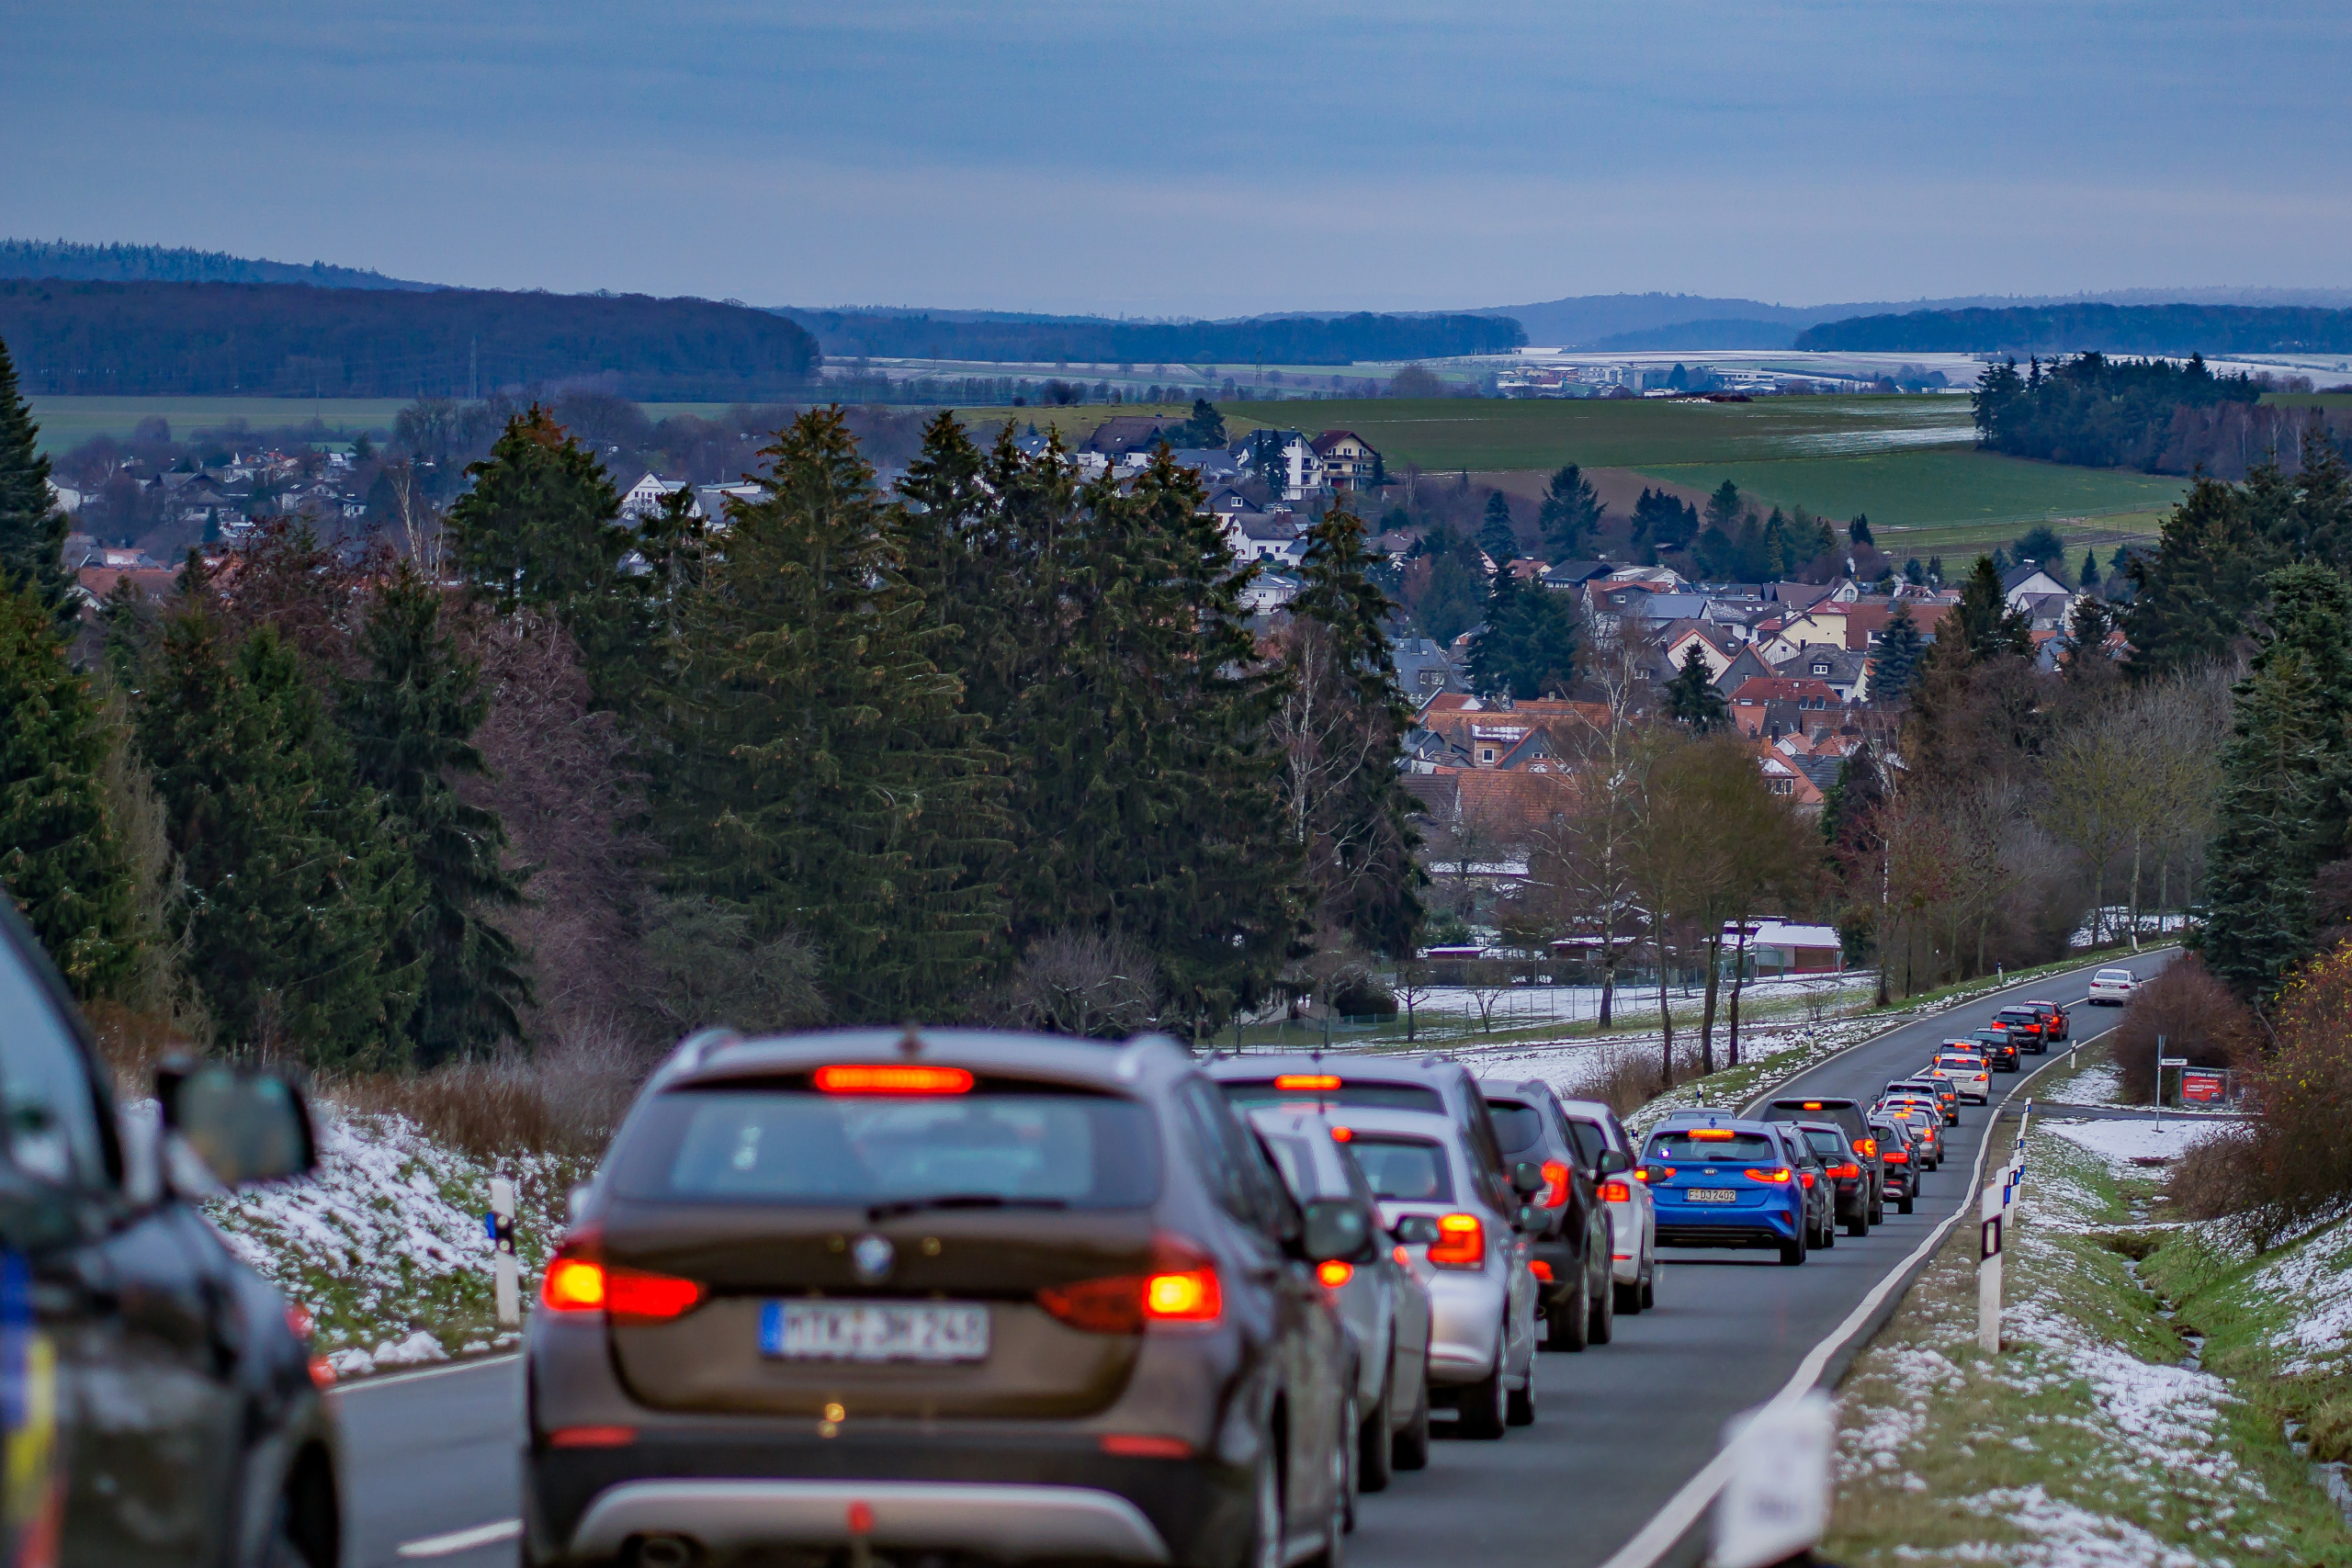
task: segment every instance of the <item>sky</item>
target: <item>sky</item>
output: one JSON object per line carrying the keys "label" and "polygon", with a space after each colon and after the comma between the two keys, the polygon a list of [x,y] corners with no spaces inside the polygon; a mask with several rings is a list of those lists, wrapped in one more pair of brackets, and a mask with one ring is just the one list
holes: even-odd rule
{"label": "sky", "polygon": [[1862,3],[1317,0],[989,0],[989,4],[714,0],[11,0],[0,9],[0,235],[187,245],[473,287],[626,290],[780,304],[876,304],[1146,315],[1227,315],[1282,310],[1477,308],[1616,291],[1693,292],[1791,303],[2187,286],[2352,284],[2351,6],[2337,1],[1866,0]]}

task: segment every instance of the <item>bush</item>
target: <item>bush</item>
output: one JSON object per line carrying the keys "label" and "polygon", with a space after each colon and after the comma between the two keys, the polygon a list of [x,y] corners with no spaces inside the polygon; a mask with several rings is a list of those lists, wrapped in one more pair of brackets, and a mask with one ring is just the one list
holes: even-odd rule
{"label": "bush", "polygon": [[2262,1031],[2257,1018],[2195,954],[2184,955],[2142,987],[2126,1010],[2109,1046],[2121,1073],[2122,1092],[2128,1103],[2146,1104],[2154,1100],[2158,1037],[2165,1039],[2163,1053],[2205,1067],[2243,1067],[2256,1059]]}
{"label": "bush", "polygon": [[1394,1020],[1399,1010],[1396,998],[1374,978],[1360,978],[1342,985],[1332,997],[1332,1010],[1342,1017]]}

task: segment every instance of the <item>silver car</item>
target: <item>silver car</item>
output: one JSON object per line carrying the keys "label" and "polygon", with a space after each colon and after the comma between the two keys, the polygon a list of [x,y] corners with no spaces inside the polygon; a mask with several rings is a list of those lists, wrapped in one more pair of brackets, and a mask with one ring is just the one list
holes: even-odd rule
{"label": "silver car", "polygon": [[[1354,1480],[1363,1492],[1382,1491],[1396,1469],[1417,1470],[1427,1465],[1430,1438],[1430,1295],[1408,1251],[1390,1235],[1377,1233],[1361,1258],[1320,1263],[1317,1272],[1357,1350],[1358,1409],[1363,1412]],[[1320,1199],[1351,1199],[1376,1214],[1379,1201],[1359,1167],[1344,1154],[1333,1122],[1322,1115],[1277,1107],[1257,1109],[1250,1118],[1294,1196],[1302,1204]]]}
{"label": "silver car", "polygon": [[[1639,1174],[1639,1154],[1612,1109],[1600,1101],[1562,1100],[1571,1133],[1589,1169],[1595,1173],[1600,1197],[1611,1213],[1613,1234],[1611,1269],[1618,1314],[1631,1314],[1656,1305],[1657,1270],[1655,1201]],[[1606,1158],[1612,1151],[1619,1158]]]}
{"label": "silver car", "polygon": [[1517,1225],[1520,1204],[1508,1184],[1466,1151],[1460,1123],[1442,1114],[1351,1107],[1334,1113],[1335,1129],[1379,1199],[1382,1218],[1411,1258],[1430,1296],[1432,1317],[1428,1376],[1437,1397],[1459,1411],[1458,1434],[1477,1438],[1500,1438],[1507,1425],[1530,1425],[1535,1418],[1536,1285]]}

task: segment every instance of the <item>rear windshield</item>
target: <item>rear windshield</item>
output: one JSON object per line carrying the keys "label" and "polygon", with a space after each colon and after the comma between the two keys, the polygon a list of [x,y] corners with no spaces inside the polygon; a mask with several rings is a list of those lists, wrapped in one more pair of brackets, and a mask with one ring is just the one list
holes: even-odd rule
{"label": "rear windshield", "polygon": [[1448,1202],[1453,1200],[1453,1187],[1444,1149],[1433,1140],[1397,1134],[1376,1134],[1356,1131],[1347,1146],[1377,1198],[1385,1201]]}
{"label": "rear windshield", "polygon": [[2010,1020],[2029,1023],[2039,1022],[2041,1014],[2036,1010],[2030,1007],[2015,1007],[2002,1010],[1997,1016],[2003,1020]]}
{"label": "rear windshield", "polygon": [[1846,1151],[1844,1140],[1835,1133],[1807,1129],[1804,1135],[1812,1149],[1820,1154],[1843,1155]]}
{"label": "rear windshield", "polygon": [[2130,971],[2116,970],[2099,971],[2095,978],[2101,981],[2129,981],[2132,977]]}
{"label": "rear windshield", "polygon": [[906,1097],[835,1095],[767,1089],[708,1088],[673,1090],[656,1098],[618,1152],[614,1176],[616,1192],[628,1198],[849,1204],[960,1200],[980,1208],[1000,1201],[1076,1208],[1116,1208],[1147,1205],[1159,1190],[1159,1139],[1152,1112],[1132,1101],[1100,1096],[1025,1092]]}
{"label": "rear windshield", "polygon": [[1436,1089],[1425,1086],[1343,1081],[1333,1089],[1291,1089],[1278,1087],[1273,1080],[1220,1081],[1219,1086],[1229,1100],[1241,1107],[1277,1103],[1316,1104],[1445,1113],[1442,1099]]}
{"label": "rear windshield", "polygon": [[1668,1130],[1653,1135],[1647,1149],[1649,1158],[1682,1161],[1711,1160],[1781,1163],[1785,1154],[1776,1139],[1767,1134],[1738,1131],[1724,1136],[1721,1131],[1706,1129]]}
{"label": "rear windshield", "polygon": [[1517,1102],[1489,1100],[1487,1103],[1500,1145],[1506,1153],[1514,1155],[1537,1147],[1543,1140],[1543,1126],[1540,1114],[1535,1109]]}
{"label": "rear windshield", "polygon": [[1974,1054],[1964,1055],[1956,1053],[1941,1055],[1938,1057],[1938,1066],[1943,1067],[1974,1068],[1983,1066],[1983,1057]]}
{"label": "rear windshield", "polygon": [[1610,1146],[1606,1133],[1599,1125],[1571,1119],[1568,1122],[1568,1132],[1575,1145],[1580,1162],[1588,1168],[1597,1168],[1600,1156]]}

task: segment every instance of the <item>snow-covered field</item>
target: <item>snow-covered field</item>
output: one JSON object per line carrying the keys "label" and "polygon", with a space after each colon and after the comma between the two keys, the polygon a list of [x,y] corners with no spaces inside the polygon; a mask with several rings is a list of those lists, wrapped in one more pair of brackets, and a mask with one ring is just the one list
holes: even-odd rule
{"label": "snow-covered field", "polygon": [[[1516,985],[1478,991],[1465,987],[1434,987],[1416,1000],[1415,1010],[1424,1032],[1511,1030],[1597,1021],[1602,992],[1600,987]],[[1872,972],[1857,971],[1833,976],[1753,980],[1743,987],[1742,1013],[1764,1012],[1784,1017],[1792,1007],[1809,1011],[1817,1006],[1826,1016],[1865,1000],[1876,984]],[[1614,992],[1614,1014],[1619,1021],[1637,1021],[1657,1016],[1657,994],[1654,985],[1623,985]],[[1695,1021],[1704,998],[1702,989],[1670,987],[1668,998],[1679,1026],[1686,1016]],[[1719,1023],[1727,1013],[1731,993],[1726,986],[1718,992]],[[1482,1015],[1479,1005],[1483,998],[1488,1010]]]}

